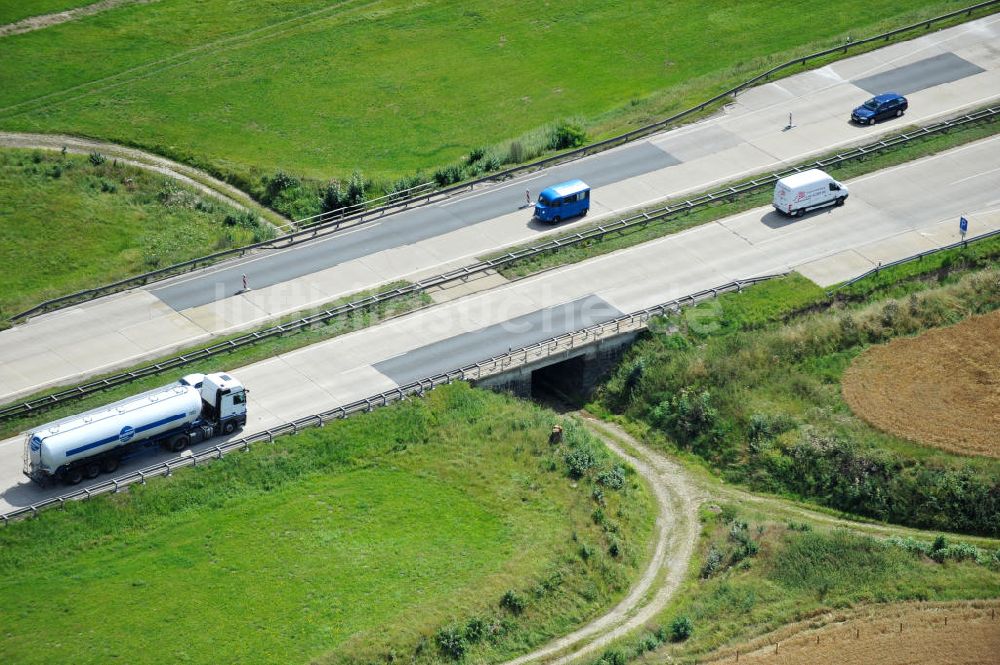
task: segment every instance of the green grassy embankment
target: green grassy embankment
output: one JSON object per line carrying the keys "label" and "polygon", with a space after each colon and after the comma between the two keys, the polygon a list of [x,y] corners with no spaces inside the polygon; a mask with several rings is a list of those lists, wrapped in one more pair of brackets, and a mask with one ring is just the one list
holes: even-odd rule
{"label": "green grassy embankment", "polygon": [[616,134],[698,103],[776,63],[845,42],[848,37],[876,33],[966,6],[955,0],[844,0],[820,22],[805,0],[705,4],[691,0],[633,2],[625,13],[615,5],[589,0],[572,6],[526,6],[514,1],[419,5],[396,0],[368,2],[232,3],[221,0],[176,0],[124,6],[86,19],[0,40],[0,127],[11,130],[84,134],[149,149],[218,173],[294,217],[317,208],[316,189],[273,178],[278,170],[319,181],[346,178],[356,171],[384,186],[392,181],[453,164],[481,145],[500,162],[528,160],[546,148],[555,125],[570,120],[595,138]]}
{"label": "green grassy embankment", "polygon": [[694,456],[729,481],[743,483],[752,488],[806,499],[846,512],[905,525],[997,537],[1000,533],[1000,506],[995,489],[1000,483],[1000,462],[994,459],[962,457],[907,441],[876,430],[852,413],[841,396],[840,376],[855,357],[870,345],[944,326],[1000,308],[996,260],[991,268],[958,276],[939,271],[940,285],[931,280],[912,280],[891,298],[881,289],[858,301],[831,305],[822,292],[806,280],[795,276],[706,303],[668,322],[681,328],[680,334],[655,333],[636,344],[600,395],[597,407],[639,423],[647,442]]}
{"label": "green grassy embankment", "polygon": [[[455,385],[437,389],[426,397],[290,437],[108,497],[68,506],[0,529],[0,598],[5,612],[0,644],[6,663],[104,663],[117,658],[133,663],[367,662],[400,659],[421,663],[448,661],[460,650],[478,662],[502,660],[582,623],[621,596],[646,556],[655,507],[633,470],[620,466],[585,430],[568,420],[565,441],[557,449],[546,441],[555,414],[511,398]],[[40,625],[51,638],[38,640]]]}
{"label": "green grassy embankment", "polygon": [[274,231],[260,224],[256,216],[236,209],[160,175],[95,155],[89,157],[38,151],[2,149],[0,153],[0,219],[4,235],[0,248],[0,321],[43,300],[97,286],[231,246],[243,245]]}

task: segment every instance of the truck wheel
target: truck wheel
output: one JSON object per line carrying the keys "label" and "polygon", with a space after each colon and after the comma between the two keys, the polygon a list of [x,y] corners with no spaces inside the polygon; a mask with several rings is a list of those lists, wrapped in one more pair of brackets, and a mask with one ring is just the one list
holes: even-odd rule
{"label": "truck wheel", "polygon": [[102,460],[101,468],[103,473],[112,473],[118,469],[120,464],[120,459],[117,457],[107,457]]}
{"label": "truck wheel", "polygon": [[845,197],[838,197],[835,202],[835,205],[839,207],[840,206],[844,205],[845,199]]}
{"label": "truck wheel", "polygon": [[190,443],[190,438],[186,435],[182,434],[176,436],[170,440],[169,449],[174,452],[178,452],[186,448]]}
{"label": "truck wheel", "polygon": [[560,216],[556,216],[553,218],[553,222],[557,224],[561,222],[561,218]]}
{"label": "truck wheel", "polygon": [[73,467],[75,468],[68,469],[63,473],[62,480],[69,485],[78,485],[83,479],[83,473],[80,467]]}
{"label": "truck wheel", "polygon": [[91,479],[95,478],[100,475],[101,469],[101,465],[97,462],[92,462],[87,464],[84,468],[84,474],[87,479]]}
{"label": "truck wheel", "polygon": [[236,429],[236,425],[235,421],[228,421],[223,427],[223,433],[227,435],[232,434]]}

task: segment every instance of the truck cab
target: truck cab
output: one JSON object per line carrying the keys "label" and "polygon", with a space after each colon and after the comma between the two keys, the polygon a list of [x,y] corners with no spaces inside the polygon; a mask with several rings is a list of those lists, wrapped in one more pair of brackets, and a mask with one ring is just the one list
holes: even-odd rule
{"label": "truck cab", "polygon": [[200,391],[203,404],[203,419],[214,422],[221,433],[228,434],[245,425],[247,412],[246,395],[247,391],[240,381],[224,373],[205,374],[201,383]]}

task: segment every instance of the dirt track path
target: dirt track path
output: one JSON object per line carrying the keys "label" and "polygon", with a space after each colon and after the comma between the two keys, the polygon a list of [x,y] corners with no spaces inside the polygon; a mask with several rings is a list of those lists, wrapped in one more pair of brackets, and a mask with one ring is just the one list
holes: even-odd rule
{"label": "dirt track path", "polygon": [[0,131],[0,146],[14,148],[60,150],[65,147],[67,151],[77,154],[88,154],[95,151],[137,167],[153,171],[175,179],[205,194],[241,210],[252,210],[274,225],[283,225],[290,222],[277,213],[258,204],[245,192],[222,181],[199,169],[179,163],[158,155],[108,142],[86,139],[64,135],[37,134]]}
{"label": "dirt track path", "polygon": [[[649,621],[664,607],[683,581],[699,532],[697,509],[700,500],[698,492],[681,466],[636,444],[627,434],[615,425],[599,421],[585,414],[579,414],[590,429],[601,438],[610,449],[629,463],[650,485],[660,511],[655,524],[655,551],[645,571],[626,597],[608,613],[579,629],[521,657],[509,661],[504,665],[521,665],[530,661],[542,661],[554,664],[562,664],[592,653]],[[640,454],[634,454],[626,449],[625,442]]]}
{"label": "dirt track path", "polygon": [[[655,551],[646,569],[627,597],[606,614],[577,630],[523,656],[507,661],[502,665],[522,665],[532,662],[560,665],[591,656],[615,640],[645,625],[663,609],[677,591],[686,574],[700,530],[698,509],[701,503],[727,501],[756,506],[777,517],[794,517],[861,532],[878,537],[914,535],[927,539],[929,532],[898,526],[859,522],[814,510],[785,499],[760,495],[725,485],[713,477],[700,478],[666,456],[640,443],[616,424],[599,420],[585,413],[577,413],[587,427],[645,478],[653,491],[659,510],[655,528]],[[994,548],[1000,544],[997,540],[955,534],[954,539]]]}
{"label": "dirt track path", "polygon": [[125,4],[144,4],[157,1],[158,0],[101,0],[92,4],[68,10],[43,15],[31,16],[18,21],[0,26],[0,37],[24,33],[71,21],[108,10]]}

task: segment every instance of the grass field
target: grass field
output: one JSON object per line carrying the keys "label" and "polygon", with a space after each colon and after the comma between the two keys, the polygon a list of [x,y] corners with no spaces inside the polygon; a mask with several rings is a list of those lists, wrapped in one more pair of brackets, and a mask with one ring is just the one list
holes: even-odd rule
{"label": "grass field", "polygon": [[1000,457],[1000,311],[969,319],[951,327],[929,331],[916,337],[896,339],[884,345],[872,347],[859,356],[845,372],[842,381],[843,396],[854,412],[874,426],[901,437],[961,454]]}
{"label": "grass field", "polygon": [[374,178],[390,178],[449,164],[476,146],[497,144],[546,127],[562,119],[577,119],[595,136],[614,133],[704,99],[774,62],[799,54],[964,6],[956,0],[844,0],[820,22],[806,0],[701,3],[691,0],[631,2],[626,13],[617,5],[588,0],[573,5],[526,5],[515,1],[414,4],[397,0],[279,3],[232,3],[225,0],[176,0],[123,7],[45,30],[0,39],[0,127],[16,130],[77,133],[145,147],[251,183],[279,169],[318,179],[348,176],[355,168]]}
{"label": "grass field", "polygon": [[[724,657],[709,661],[713,665],[734,662],[736,650],[740,652],[740,662],[776,665],[810,665],[821,662],[850,664],[905,665],[918,662],[927,665],[956,665],[991,662],[1000,651],[1000,626],[996,617],[1000,604],[996,600],[958,603],[905,603],[882,606],[869,606],[852,611],[835,612],[779,631],[750,643],[727,649]],[[822,620],[830,622],[817,627]]]}
{"label": "grass field", "polygon": [[[106,662],[119,658],[134,663],[368,662],[396,657],[423,663],[445,660],[436,635],[457,626],[464,647],[475,660],[498,660],[571,628],[622,595],[634,570],[645,559],[654,506],[631,470],[612,472],[624,481],[619,490],[597,475],[615,464],[601,445],[569,421],[564,447],[554,448],[546,441],[554,414],[519,401],[457,385],[433,391],[430,396],[287,438],[119,495],[70,506],[0,530],[0,596],[5,613],[0,645],[5,663]],[[587,450],[596,464],[577,479],[569,476],[564,454]],[[507,590],[520,602],[500,605]],[[38,640],[40,625],[52,639]]]}
{"label": "grass field", "polygon": [[233,208],[157,174],[109,160],[96,165],[89,157],[37,151],[0,150],[0,222],[4,236],[0,249],[0,320],[51,297],[101,285],[229,246],[245,244],[270,228],[261,228],[252,214],[248,219]]}

